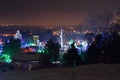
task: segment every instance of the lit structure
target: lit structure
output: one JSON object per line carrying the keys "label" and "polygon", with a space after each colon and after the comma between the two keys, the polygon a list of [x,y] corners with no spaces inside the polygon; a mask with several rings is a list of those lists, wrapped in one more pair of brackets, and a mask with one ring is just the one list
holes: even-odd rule
{"label": "lit structure", "polygon": [[22,40],[22,36],[19,30],[18,29],[15,35],[14,34],[14,39],[18,39]]}
{"label": "lit structure", "polygon": [[60,35],[60,39],[61,49],[63,49],[63,30],[61,28]]}
{"label": "lit structure", "polygon": [[69,44],[65,46],[64,49],[65,51],[69,49],[72,43],[73,44],[74,43],[75,48],[77,48],[79,53],[81,54],[82,52],[86,52],[88,48],[88,42],[85,40],[81,40],[75,41],[71,39],[68,43]]}
{"label": "lit structure", "polygon": [[37,46],[39,45],[39,35],[33,35],[34,44]]}
{"label": "lit structure", "polygon": [[82,49],[84,51],[86,51],[88,47],[88,43],[86,41],[82,41],[81,44],[83,46]]}
{"label": "lit structure", "polygon": [[81,54],[82,52],[86,52],[88,48],[88,42],[85,40],[80,40],[82,41],[78,41],[77,44],[77,48],[79,53]]}

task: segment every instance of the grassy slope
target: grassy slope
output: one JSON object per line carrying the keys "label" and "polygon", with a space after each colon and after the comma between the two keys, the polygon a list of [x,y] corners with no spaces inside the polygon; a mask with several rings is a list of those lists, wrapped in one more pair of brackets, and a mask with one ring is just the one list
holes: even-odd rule
{"label": "grassy slope", "polygon": [[78,67],[74,68],[53,68],[41,69],[32,71],[28,71],[18,70],[8,72],[0,73],[0,80],[120,80],[120,64],[111,64],[113,65],[109,64],[92,64],[90,65],[82,65]]}

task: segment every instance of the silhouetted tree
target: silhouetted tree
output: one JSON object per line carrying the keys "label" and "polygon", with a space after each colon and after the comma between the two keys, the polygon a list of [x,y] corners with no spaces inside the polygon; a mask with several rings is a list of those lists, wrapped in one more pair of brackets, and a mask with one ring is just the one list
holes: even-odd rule
{"label": "silhouetted tree", "polygon": [[120,62],[120,53],[119,55],[120,46],[119,48],[120,42],[120,35],[119,33],[120,29],[119,31],[120,25],[116,24],[116,25],[112,27],[114,28],[110,28],[110,29],[106,36],[105,35],[104,33],[97,35],[95,39],[95,43],[94,41],[91,46],[89,46],[87,54],[88,56],[88,62],[91,63],[97,63],[101,61],[105,63],[116,63]]}
{"label": "silhouetted tree", "polygon": [[90,63],[96,63],[98,58],[97,51],[97,47],[95,42],[94,42],[90,45],[92,46],[89,46],[87,53],[87,62]]}
{"label": "silhouetted tree", "polygon": [[59,49],[59,44],[58,43],[54,43],[52,39],[50,39],[46,45],[47,50],[50,57],[51,62],[52,61],[56,61],[58,59]]}
{"label": "silhouetted tree", "polygon": [[105,50],[104,55],[105,59],[104,57],[106,63],[116,63],[120,62],[120,53],[119,55],[120,51],[119,52],[120,48],[119,46],[120,44],[120,37],[116,32],[112,32],[112,34],[111,38],[109,42],[109,44],[107,44],[104,50]]}
{"label": "silhouetted tree", "polygon": [[77,66],[81,64],[82,64],[82,60],[79,54],[78,55],[78,51],[75,47],[74,44],[75,43],[71,44],[71,48],[69,49],[68,50],[66,54],[64,54],[63,59],[63,65],[67,67],[72,67]]}

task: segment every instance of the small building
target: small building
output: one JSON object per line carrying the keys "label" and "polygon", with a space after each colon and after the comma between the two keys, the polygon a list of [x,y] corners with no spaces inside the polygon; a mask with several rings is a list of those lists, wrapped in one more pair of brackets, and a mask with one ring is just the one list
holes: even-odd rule
{"label": "small building", "polygon": [[13,56],[12,60],[13,58],[13,63],[17,69],[28,70],[30,71],[31,70],[39,68],[42,66],[39,62],[40,54],[35,53],[31,53],[27,54],[21,53],[22,54],[18,54],[14,56]]}

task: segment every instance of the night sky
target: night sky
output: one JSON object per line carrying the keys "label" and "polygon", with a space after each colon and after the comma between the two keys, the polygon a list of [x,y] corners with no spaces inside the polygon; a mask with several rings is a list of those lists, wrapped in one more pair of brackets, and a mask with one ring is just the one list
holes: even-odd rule
{"label": "night sky", "polygon": [[0,3],[0,24],[24,24],[41,25],[57,25],[61,24],[62,25],[72,25],[85,24],[87,18],[92,15],[103,11],[105,10],[109,10],[113,11],[119,8],[120,8],[120,0],[58,0],[60,1],[56,0],[1,0]]}

